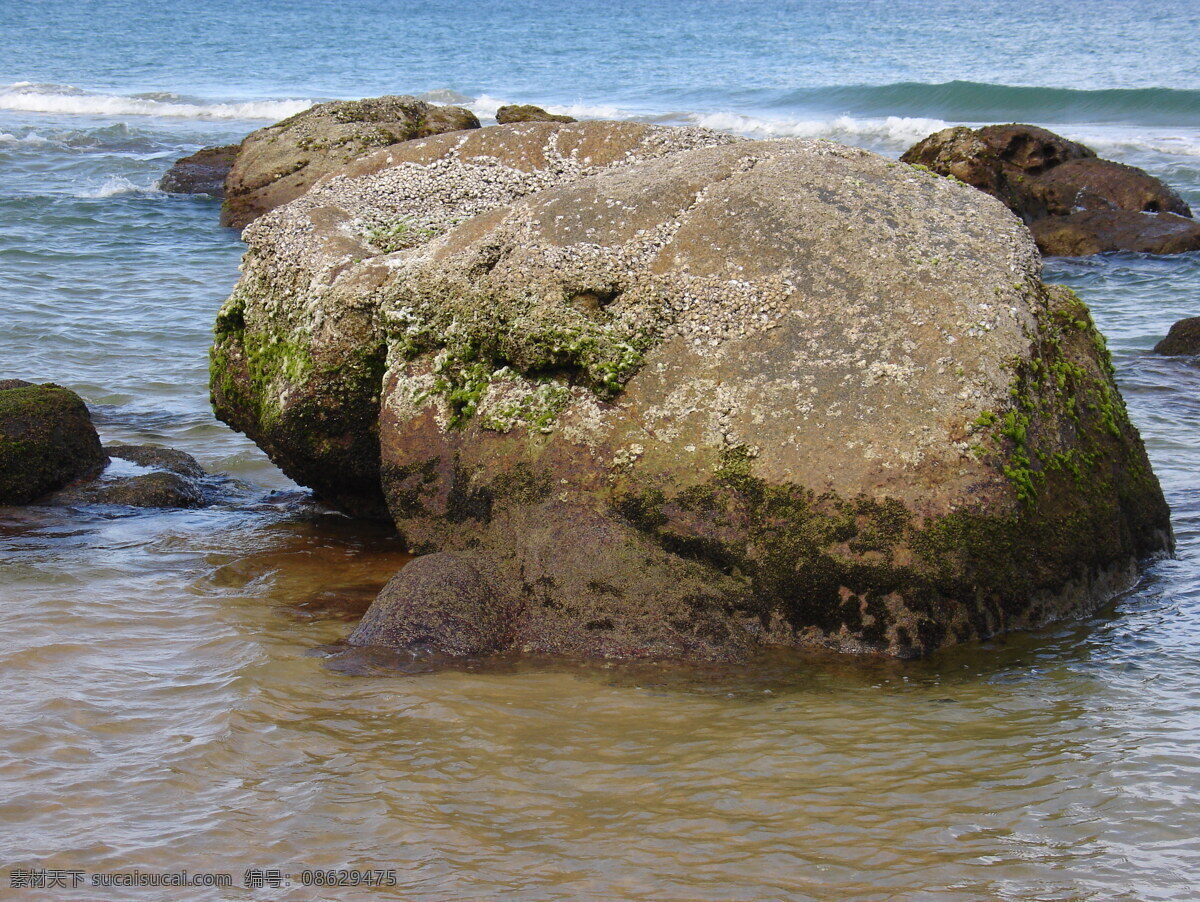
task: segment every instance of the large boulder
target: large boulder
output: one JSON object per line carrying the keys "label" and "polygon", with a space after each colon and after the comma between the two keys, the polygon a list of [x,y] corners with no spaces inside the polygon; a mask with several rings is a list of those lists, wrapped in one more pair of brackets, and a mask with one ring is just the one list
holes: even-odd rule
{"label": "large boulder", "polygon": [[698,129],[674,129],[631,123],[601,122],[566,124],[537,122],[494,127],[409,141],[353,161],[291,203],[254,222],[243,234],[248,246],[241,280],[219,314],[212,356],[211,392],[216,416],[253,438],[290,477],[315,489],[325,500],[359,516],[388,517],[379,478],[378,413],[386,346],[379,303],[397,257],[463,221],[537,191],[601,171],[703,145],[732,143],[731,137]]}
{"label": "large boulder", "polygon": [[108,460],[84,402],[76,393],[51,383],[36,385],[20,380],[0,380],[0,505],[25,504],[74,482],[93,478],[102,471]]}
{"label": "large boulder", "polygon": [[203,148],[195,153],[176,161],[160,180],[158,186],[163,192],[185,194],[205,194],[220,198],[224,197],[225,181],[239,150],[239,145],[224,146]]}
{"label": "large boulder", "polygon": [[1041,128],[1025,125],[999,125],[973,129],[961,126],[945,129],[920,141],[902,155],[901,161],[959,180],[998,198],[1030,226],[1041,251],[1048,255],[1083,255],[1116,250],[1175,253],[1200,247],[1200,226],[1192,222],[1190,208],[1172,188],[1139,168],[1097,158],[1093,150]]}
{"label": "large boulder", "polygon": [[[954,182],[827,141],[719,142],[704,135],[608,123],[527,124],[406,144],[359,163],[251,227],[246,273],[219,321],[212,390],[219,409],[300,473],[325,496],[352,502],[369,471],[407,545],[432,557],[383,593],[352,640],[466,655],[511,648],[547,653],[737,659],[760,645],[816,646],[905,656],[1090,610],[1135,579],[1137,560],[1172,547],[1168,508],[1113,381],[1108,355],[1085,307],[1069,290],[1041,284],[1040,259],[1027,229],[998,202]],[[358,475],[316,414],[337,418],[340,375],[322,359],[349,360],[357,334],[376,367],[351,396],[356,426],[344,434],[366,463]]]}
{"label": "large boulder", "polygon": [[1114,383],[1107,353],[1084,305],[1068,290],[1041,284],[1039,258],[1027,230],[1001,204],[952,182],[834,144],[792,140],[703,148],[596,174],[484,213],[390,259],[376,289],[387,350],[380,428],[383,486],[391,515],[411,549],[439,556],[409,589],[402,573],[352,640],[405,639],[404,622],[419,617],[421,644],[452,652],[461,624],[439,640],[423,600],[469,582],[477,605],[504,612],[502,646],[547,653],[736,659],[755,646],[774,643],[915,656],[952,643],[1089,611],[1133,580],[1138,560],[1172,547],[1167,506]]}
{"label": "large boulder", "polygon": [[240,229],[262,214],[301,195],[322,176],[337,169],[353,159],[383,147],[436,134],[481,127],[477,117],[467,109],[454,106],[437,106],[407,95],[389,96],[352,101],[336,101],[319,104],[276,124],[253,132],[242,142],[225,183],[225,198],[220,223]]}

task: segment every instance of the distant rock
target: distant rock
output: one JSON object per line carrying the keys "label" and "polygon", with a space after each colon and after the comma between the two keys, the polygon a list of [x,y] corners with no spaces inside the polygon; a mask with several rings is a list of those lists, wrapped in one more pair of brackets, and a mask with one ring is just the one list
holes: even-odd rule
{"label": "distant rock", "polygon": [[1039,127],[1013,124],[970,129],[962,126],[945,129],[917,142],[900,160],[964,182],[1001,200],[1031,227],[1040,250],[1046,255],[1085,255],[1108,251],[1125,250],[1152,253],[1176,253],[1200,248],[1200,225],[1193,223],[1188,205],[1164,182],[1135,167],[1096,158],[1095,151]]}
{"label": "distant rock", "polygon": [[575,118],[566,115],[552,114],[541,108],[533,105],[508,105],[499,107],[496,113],[497,124],[506,124],[520,122],[543,121],[570,123],[577,122]]}
{"label": "distant rock", "polygon": [[220,198],[224,197],[225,181],[241,145],[230,145],[218,147],[207,147],[176,162],[159,181],[158,189],[169,193],[192,194],[205,194]]}
{"label": "distant rock", "polygon": [[1079,212],[1122,211],[1153,214],[1168,213],[1191,218],[1191,209],[1176,192],[1160,180],[1138,168],[1106,160],[1087,158],[1071,160],[1046,171],[1030,181],[1028,190],[1048,216],[1068,216]]}
{"label": "distant rock", "polygon": [[92,478],[102,471],[108,460],[84,402],[76,393],[52,383],[37,385],[20,380],[0,380],[0,505],[26,504],[71,483]]}
{"label": "distant rock", "polygon": [[448,88],[441,88],[432,90],[419,95],[419,99],[430,103],[456,105],[463,105],[472,102],[474,98]]}
{"label": "distant rock", "polygon": [[1200,355],[1200,317],[1191,317],[1179,321],[1172,325],[1167,336],[1158,343],[1153,349],[1156,353],[1169,356]]}
{"label": "distant rock", "polygon": [[447,132],[481,127],[476,115],[458,106],[437,106],[407,95],[384,97],[322,103],[271,126],[256,131],[244,139],[225,183],[226,194],[221,216],[221,225],[242,228],[264,213],[300,196],[319,178],[342,167],[351,160],[390,145]]}

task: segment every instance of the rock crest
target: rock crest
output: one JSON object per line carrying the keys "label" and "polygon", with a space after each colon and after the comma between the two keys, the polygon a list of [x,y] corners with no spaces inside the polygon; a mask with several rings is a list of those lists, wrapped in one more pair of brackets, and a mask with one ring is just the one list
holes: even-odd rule
{"label": "rock crest", "polygon": [[445,132],[480,128],[479,120],[467,109],[454,106],[437,106],[407,95],[389,96],[353,101],[336,101],[319,104],[288,119],[251,133],[242,143],[225,182],[225,198],[220,223],[241,229],[260,215],[295,198],[307,191],[320,177],[377,148]]}

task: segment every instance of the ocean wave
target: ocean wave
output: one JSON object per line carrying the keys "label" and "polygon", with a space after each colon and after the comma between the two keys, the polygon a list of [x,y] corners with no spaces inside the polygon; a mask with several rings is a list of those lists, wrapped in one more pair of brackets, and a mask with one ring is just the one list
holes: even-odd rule
{"label": "ocean wave", "polygon": [[151,95],[116,95],[91,93],[69,85],[42,84],[25,82],[0,86],[0,110],[74,115],[133,116],[148,116],[189,119],[250,120],[278,121],[313,106],[314,100],[304,99],[272,100],[238,102],[187,102],[170,98],[179,96],[162,93]]}
{"label": "ocean wave", "polygon": [[961,81],[932,84],[908,82],[879,85],[860,85],[790,90],[769,99],[770,107],[803,110],[823,110],[857,116],[888,116],[945,119],[960,122],[1001,122],[1125,124],[1200,126],[1200,91],[1163,88],[1081,90],[1062,88],[1018,86]]}

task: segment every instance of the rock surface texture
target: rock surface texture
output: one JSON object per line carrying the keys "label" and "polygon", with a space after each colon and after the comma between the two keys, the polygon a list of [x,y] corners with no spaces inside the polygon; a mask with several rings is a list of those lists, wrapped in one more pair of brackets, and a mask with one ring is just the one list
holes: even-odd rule
{"label": "rock surface texture", "polygon": [[1200,355],[1200,317],[1191,317],[1179,321],[1172,325],[1167,335],[1152,349],[1157,353],[1170,356]]}
{"label": "rock surface texture", "polygon": [[251,133],[242,143],[225,182],[225,198],[221,218],[222,225],[241,228],[262,214],[303,194],[317,179],[378,148],[441,133],[481,127],[474,114],[462,107],[434,105],[408,95],[322,103],[278,123]]}
{"label": "rock surface texture", "polygon": [[37,385],[19,380],[0,380],[0,505],[25,504],[74,482],[92,478],[102,471],[108,460],[84,402],[76,393],[51,383]]}
{"label": "rock surface texture", "polygon": [[1097,158],[1093,150],[1041,128],[1025,125],[995,125],[975,130],[961,126],[942,130],[917,143],[900,158],[903,162],[924,167],[940,175],[954,177],[1001,200],[1030,226],[1041,251],[1048,255],[1074,256],[1121,250],[1155,253],[1174,253],[1200,249],[1200,223],[1194,222],[1188,205],[1167,184],[1134,167]]}
{"label": "rock surface texture", "polygon": [[159,182],[159,189],[170,193],[193,194],[206,194],[220,198],[225,196],[225,181],[239,150],[239,144],[219,147],[208,147],[177,161]]}
{"label": "rock surface texture", "polygon": [[[254,437],[291,475],[351,510],[364,508],[381,486],[387,512],[420,559],[391,581],[350,641],[477,655],[510,648],[555,654],[737,660],[761,645],[812,646],[913,656],[950,644],[1090,610],[1134,579],[1137,560],[1172,547],[1167,507],[1113,381],[1108,355],[1084,305],[1066,289],[1041,284],[1039,257],[1026,229],[998,202],[944,178],[824,141],[733,142],[700,132],[611,123],[527,124],[409,143],[359,162],[251,227],[245,275],[218,320],[212,386],[218,414]],[[357,352],[367,362],[344,377]]]}

